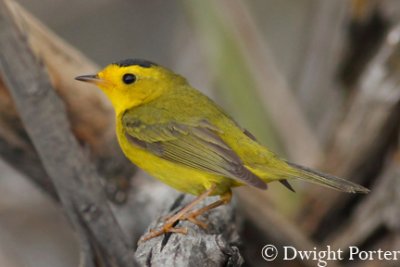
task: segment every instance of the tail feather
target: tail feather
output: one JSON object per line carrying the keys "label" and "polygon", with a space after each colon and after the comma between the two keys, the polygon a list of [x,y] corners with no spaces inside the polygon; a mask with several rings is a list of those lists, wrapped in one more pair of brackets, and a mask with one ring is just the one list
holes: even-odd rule
{"label": "tail feather", "polygon": [[285,179],[283,180],[279,180],[280,183],[284,186],[291,191],[295,193],[296,192],[289,182]]}
{"label": "tail feather", "polygon": [[310,182],[331,188],[341,191],[352,193],[368,193],[370,190],[362,186],[341,178],[319,172],[306,167],[301,166],[293,163],[287,162],[287,164],[293,168],[293,172],[289,170],[291,178],[295,178]]}

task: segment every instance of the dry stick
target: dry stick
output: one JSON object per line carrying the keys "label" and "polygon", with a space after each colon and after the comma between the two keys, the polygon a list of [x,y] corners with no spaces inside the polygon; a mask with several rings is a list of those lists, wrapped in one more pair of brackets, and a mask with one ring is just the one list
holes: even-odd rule
{"label": "dry stick", "polygon": [[[98,244],[101,251],[111,258],[110,262],[116,262],[118,266],[125,267],[136,265],[133,255],[108,205],[98,177],[91,164],[80,148],[76,140],[71,133],[65,113],[65,109],[61,100],[55,93],[41,64],[37,61],[22,35],[18,30],[4,0],[0,2],[0,70],[6,84],[10,90],[27,131],[37,150],[46,170],[53,182],[67,214],[77,230],[81,234],[86,234],[83,238],[86,252],[90,252],[91,248],[87,240],[93,237]],[[85,264],[94,265],[86,256]]]}

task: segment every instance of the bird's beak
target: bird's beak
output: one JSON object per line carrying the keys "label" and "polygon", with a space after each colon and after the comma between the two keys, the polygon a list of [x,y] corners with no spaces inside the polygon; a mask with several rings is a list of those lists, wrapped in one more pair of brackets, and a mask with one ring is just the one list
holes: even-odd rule
{"label": "bird's beak", "polygon": [[75,77],[76,80],[85,82],[92,83],[97,85],[102,84],[106,81],[102,79],[96,74],[94,75],[84,75]]}

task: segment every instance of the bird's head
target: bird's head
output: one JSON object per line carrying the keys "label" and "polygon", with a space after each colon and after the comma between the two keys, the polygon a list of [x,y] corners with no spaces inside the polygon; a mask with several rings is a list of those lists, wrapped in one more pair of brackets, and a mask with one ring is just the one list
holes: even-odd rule
{"label": "bird's head", "polygon": [[126,59],[109,65],[95,75],[84,75],[74,78],[80,81],[92,83],[96,85],[105,93],[112,103],[117,114],[128,109],[151,101],[186,81],[180,76],[175,74],[167,69],[149,61],[137,59]]}

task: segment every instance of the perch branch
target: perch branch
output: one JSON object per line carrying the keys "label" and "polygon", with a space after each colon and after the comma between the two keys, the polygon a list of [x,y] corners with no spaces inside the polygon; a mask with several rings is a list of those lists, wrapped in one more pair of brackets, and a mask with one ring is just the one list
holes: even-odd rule
{"label": "perch branch", "polygon": [[[140,243],[135,255],[140,263],[147,266],[241,266],[243,261],[237,247],[238,237],[235,221],[234,209],[232,203],[212,210],[204,215],[201,219],[206,221],[208,225],[207,231],[202,229],[190,222],[180,222],[178,227],[184,227],[188,228],[188,235],[177,234],[166,235],[151,239],[145,242]],[[185,195],[180,195],[170,209],[169,213],[178,210],[188,203],[193,197]],[[213,202],[219,197],[213,197],[205,200],[202,204],[204,206]],[[149,227],[152,228],[160,226],[161,218]]]}

